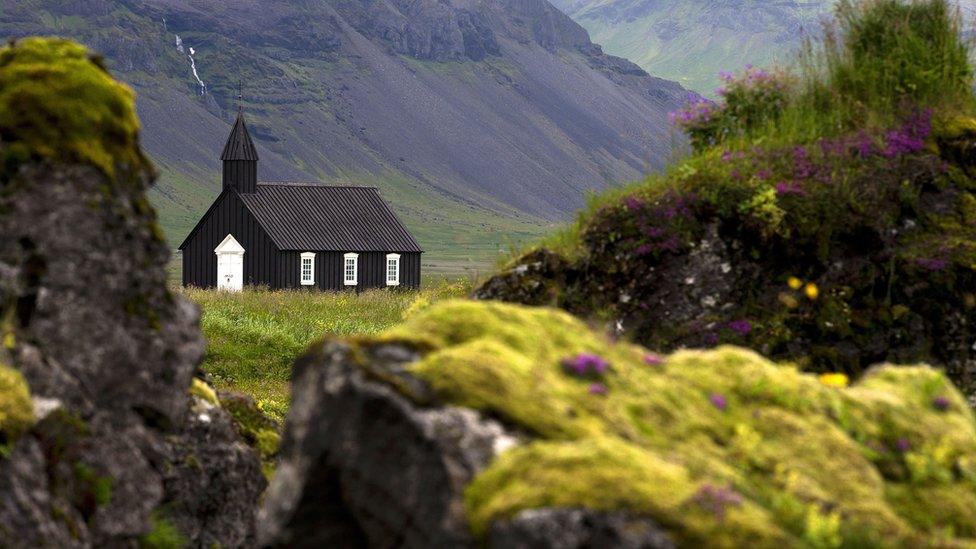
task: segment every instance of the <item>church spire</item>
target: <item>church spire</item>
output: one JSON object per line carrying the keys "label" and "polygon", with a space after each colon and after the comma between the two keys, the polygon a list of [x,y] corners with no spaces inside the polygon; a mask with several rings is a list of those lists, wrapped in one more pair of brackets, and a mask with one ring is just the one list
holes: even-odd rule
{"label": "church spire", "polygon": [[237,118],[226,143],[221,158],[223,165],[223,189],[234,189],[238,192],[248,194],[257,192],[257,177],[256,173],[258,158],[257,150],[250,136],[244,119],[243,96],[243,82],[239,89]]}

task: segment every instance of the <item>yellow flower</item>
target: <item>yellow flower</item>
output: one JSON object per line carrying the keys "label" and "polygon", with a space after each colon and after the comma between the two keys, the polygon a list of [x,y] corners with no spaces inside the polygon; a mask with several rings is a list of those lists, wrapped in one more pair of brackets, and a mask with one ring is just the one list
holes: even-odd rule
{"label": "yellow flower", "polygon": [[819,293],[819,289],[817,285],[811,282],[806,285],[804,289],[805,294],[809,299],[814,300],[818,299]]}
{"label": "yellow flower", "polygon": [[845,388],[849,385],[849,380],[848,376],[842,373],[829,373],[825,374],[822,374],[819,378],[820,383],[828,387]]}
{"label": "yellow flower", "polygon": [[796,277],[790,277],[788,280],[788,285],[791,289],[795,290],[799,290],[803,285],[803,281]]}

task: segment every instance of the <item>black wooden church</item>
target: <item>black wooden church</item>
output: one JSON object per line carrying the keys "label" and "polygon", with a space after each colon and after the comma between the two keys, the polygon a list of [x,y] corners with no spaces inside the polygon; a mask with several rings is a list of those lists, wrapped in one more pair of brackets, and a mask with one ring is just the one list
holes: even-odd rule
{"label": "black wooden church", "polygon": [[312,288],[331,290],[395,287],[418,288],[420,283],[422,249],[373,187],[329,186],[311,183],[257,182],[258,154],[240,112],[221,156],[223,164],[223,190],[179,248],[183,253],[183,285],[237,291],[247,285],[268,286],[275,289],[294,288]]}

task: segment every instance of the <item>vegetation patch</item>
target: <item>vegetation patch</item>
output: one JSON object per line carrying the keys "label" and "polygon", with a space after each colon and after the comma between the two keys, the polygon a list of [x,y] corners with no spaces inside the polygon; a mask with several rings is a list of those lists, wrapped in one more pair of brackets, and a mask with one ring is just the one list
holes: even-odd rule
{"label": "vegetation patch", "polygon": [[637,341],[662,350],[727,344],[746,345],[774,358],[792,360],[811,370],[859,375],[877,361],[930,362],[942,366],[966,389],[973,385],[971,343],[976,337],[976,225],[974,219],[976,111],[968,49],[960,37],[958,15],[944,0],[840,2],[834,29],[818,48],[810,47],[794,72],[751,69],[740,75],[727,74],[721,101],[692,103],[674,119],[690,135],[695,153],[663,175],[596,199],[573,227],[541,243],[566,257],[568,275],[546,281],[516,276],[529,260],[519,260],[487,296],[516,301],[527,292],[519,284],[549,285],[549,302],[583,316],[616,322]]}
{"label": "vegetation patch", "polygon": [[357,293],[278,291],[251,289],[238,293],[193,289],[182,290],[183,295],[199,305],[203,310],[202,329],[207,341],[207,351],[201,368],[208,374],[219,391],[238,391],[254,398],[260,410],[277,423],[283,422],[290,402],[288,387],[293,362],[313,341],[328,335],[340,336],[376,334],[399,322],[402,318],[445,298],[462,296],[470,289],[464,282],[449,283],[445,282],[418,292],[408,292],[380,290]]}
{"label": "vegetation patch", "polygon": [[70,41],[52,38],[28,38],[0,48],[0,144],[0,183],[5,183],[22,163],[46,159],[93,165],[111,178],[115,177],[117,168],[121,166],[129,174],[149,168],[149,162],[142,154],[138,145],[139,122],[136,115],[133,90],[111,78],[99,57],[89,54],[84,47]]}
{"label": "vegetation patch", "polygon": [[474,532],[483,534],[492,522],[531,508],[580,506],[598,510],[629,510],[655,519],[681,544],[726,547],[781,544],[800,547],[943,546],[976,541],[976,422],[962,395],[942,373],[924,366],[874,368],[851,387],[840,375],[817,377],[733,346],[661,355],[627,342],[615,342],[561,310],[451,300],[434,306],[381,334],[358,340],[360,346],[400,341],[423,351],[423,357],[408,370],[431,387],[438,403],[471,407],[529,434],[530,441],[503,454],[466,489],[466,508]]}
{"label": "vegetation patch", "polygon": [[0,363],[0,457],[34,424],[33,406],[27,382],[19,371]]}

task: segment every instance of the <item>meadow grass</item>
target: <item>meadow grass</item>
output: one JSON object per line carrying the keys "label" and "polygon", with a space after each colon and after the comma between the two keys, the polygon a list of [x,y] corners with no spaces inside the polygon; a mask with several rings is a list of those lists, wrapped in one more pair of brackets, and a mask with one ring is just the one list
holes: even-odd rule
{"label": "meadow grass", "polygon": [[202,309],[201,327],[208,344],[202,369],[209,374],[217,389],[239,391],[252,396],[269,416],[282,421],[290,404],[289,387],[292,363],[311,343],[324,337],[376,334],[401,321],[407,313],[443,299],[462,296],[471,289],[466,280],[449,281],[445,280],[418,291],[372,290],[360,293],[346,292],[313,292],[251,288],[239,293],[194,289],[178,290]]}

